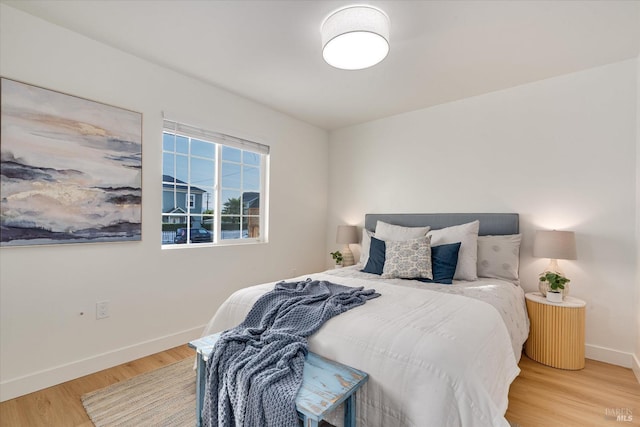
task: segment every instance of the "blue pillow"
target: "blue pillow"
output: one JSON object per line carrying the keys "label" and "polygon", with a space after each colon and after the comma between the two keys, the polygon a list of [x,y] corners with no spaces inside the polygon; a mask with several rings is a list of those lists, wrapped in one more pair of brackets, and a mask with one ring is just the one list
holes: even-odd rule
{"label": "blue pillow", "polygon": [[370,249],[369,254],[369,258],[363,270],[360,271],[380,275],[382,274],[385,261],[386,243],[382,240],[374,238],[376,237],[371,237]]}
{"label": "blue pillow", "polygon": [[431,247],[432,262],[433,280],[420,278],[415,279],[424,282],[447,284],[451,284],[456,270],[458,259],[458,255],[461,244],[461,242],[446,244]]}

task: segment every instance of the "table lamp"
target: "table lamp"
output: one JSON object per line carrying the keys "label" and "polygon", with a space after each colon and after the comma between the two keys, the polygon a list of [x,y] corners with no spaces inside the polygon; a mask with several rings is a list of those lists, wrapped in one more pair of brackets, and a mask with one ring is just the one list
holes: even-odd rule
{"label": "table lamp", "polygon": [[[535,235],[533,251],[533,256],[541,258],[549,258],[550,262],[544,273],[547,272],[553,272],[566,277],[558,264],[558,259],[577,260],[576,253],[575,233],[571,231],[543,230],[538,230]],[[562,295],[568,294],[568,285],[566,285]],[[544,294],[547,292],[541,292]]]}

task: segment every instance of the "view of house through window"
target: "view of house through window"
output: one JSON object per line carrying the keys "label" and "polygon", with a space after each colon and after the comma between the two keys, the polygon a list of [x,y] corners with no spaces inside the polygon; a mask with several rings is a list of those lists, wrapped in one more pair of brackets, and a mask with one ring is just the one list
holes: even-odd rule
{"label": "view of house through window", "polygon": [[251,239],[261,242],[265,237],[261,232],[265,216],[264,212],[265,174],[268,147],[263,145],[226,136],[165,120],[163,136],[163,166],[162,189],[163,193],[162,220],[162,245],[217,243]]}

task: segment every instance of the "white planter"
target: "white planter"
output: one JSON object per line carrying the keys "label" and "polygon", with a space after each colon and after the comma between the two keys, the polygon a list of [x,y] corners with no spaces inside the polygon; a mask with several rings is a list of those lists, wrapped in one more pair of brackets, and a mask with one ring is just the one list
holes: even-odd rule
{"label": "white planter", "polygon": [[344,267],[340,264],[335,264],[334,267],[336,269]]}
{"label": "white planter", "polygon": [[563,301],[563,296],[561,292],[556,292],[548,291],[546,295],[546,297],[549,302],[558,303],[562,303]]}

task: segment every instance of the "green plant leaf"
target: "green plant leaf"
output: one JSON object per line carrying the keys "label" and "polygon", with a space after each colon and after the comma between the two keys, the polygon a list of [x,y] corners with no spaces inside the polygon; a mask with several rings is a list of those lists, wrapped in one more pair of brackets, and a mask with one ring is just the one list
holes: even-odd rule
{"label": "green plant leaf", "polygon": [[549,288],[556,291],[559,289],[565,289],[564,285],[570,281],[569,279],[563,276],[553,272],[546,272],[538,279],[542,282],[549,282]]}

